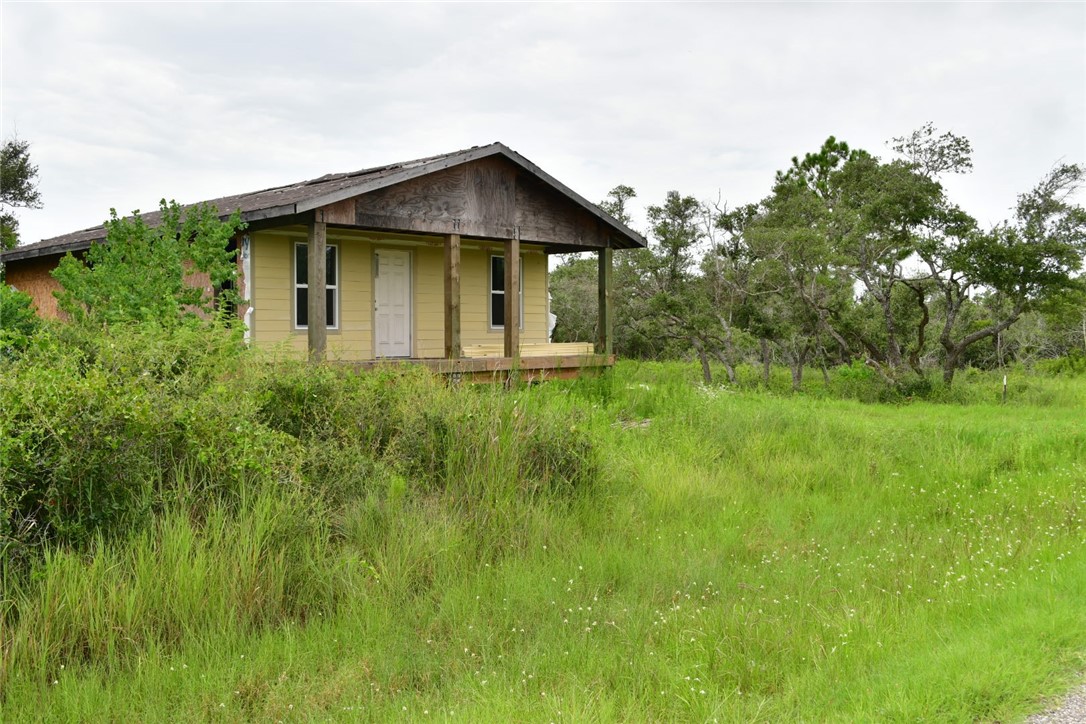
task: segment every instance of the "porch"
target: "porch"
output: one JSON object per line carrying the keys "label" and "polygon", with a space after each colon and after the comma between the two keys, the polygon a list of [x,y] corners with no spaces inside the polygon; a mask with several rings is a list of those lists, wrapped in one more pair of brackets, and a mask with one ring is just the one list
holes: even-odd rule
{"label": "porch", "polygon": [[[461,333],[461,238],[459,234],[429,235],[427,247],[437,246],[444,252],[435,258],[434,280],[441,279],[438,314],[426,317],[438,323],[428,328],[434,331],[443,330],[444,341],[439,335],[427,346],[409,345],[415,356],[380,355],[379,337],[374,339],[374,359],[350,362],[357,369],[369,369],[382,364],[420,364],[436,373],[473,381],[503,381],[512,378],[535,380],[576,377],[583,372],[598,372],[613,365],[611,309],[612,283],[612,249],[595,247],[599,271],[599,320],[595,342],[561,343],[539,342],[547,337],[532,323],[530,341],[523,341],[525,320],[523,304],[522,250],[516,229],[511,239],[470,239],[468,248],[477,256],[480,243],[496,246],[505,261],[500,300],[503,320],[521,319],[521,324],[506,324],[499,327],[493,343],[479,343],[478,322],[464,340]],[[326,275],[325,268],[329,224],[313,219],[305,232],[309,288],[317,288]],[[325,319],[325,299],[318,295],[308,295],[308,323],[305,342],[310,361],[319,362],[325,360],[328,341]],[[533,298],[546,291],[537,281]]]}

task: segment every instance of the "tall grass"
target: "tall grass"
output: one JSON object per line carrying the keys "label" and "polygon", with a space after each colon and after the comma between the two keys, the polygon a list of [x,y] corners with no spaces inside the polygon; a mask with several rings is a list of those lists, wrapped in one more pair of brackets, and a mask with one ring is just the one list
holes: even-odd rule
{"label": "tall grass", "polygon": [[[699,386],[695,370],[678,365],[620,365],[611,376],[520,390],[451,389],[386,369],[375,377],[314,379],[304,368],[276,370],[274,383],[253,370],[235,388],[257,396],[260,418],[294,453],[269,476],[249,475],[223,495],[202,478],[207,469],[187,462],[169,474],[175,493],[144,526],[100,534],[85,547],[49,546],[29,572],[3,581],[5,662],[1,712],[5,720],[124,718],[191,720],[419,719],[492,720],[1008,720],[1040,705],[1042,697],[1062,690],[1086,664],[1086,490],[1082,488],[1086,442],[1076,383],[1029,378],[1031,399],[883,405],[810,394]],[[332,406],[311,405],[305,393],[320,389]]]}

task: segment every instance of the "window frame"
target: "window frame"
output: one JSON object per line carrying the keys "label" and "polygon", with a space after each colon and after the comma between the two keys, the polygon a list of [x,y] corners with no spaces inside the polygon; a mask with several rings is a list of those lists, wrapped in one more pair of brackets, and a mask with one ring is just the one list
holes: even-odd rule
{"label": "window frame", "polygon": [[[493,303],[495,295],[502,295],[503,309],[505,292],[504,285],[504,253],[492,253],[488,256],[488,286],[487,293],[488,310],[487,310],[489,329],[493,331],[504,330],[504,324],[494,324]],[[524,281],[525,277],[524,270],[524,253],[520,255],[520,263],[518,269],[520,277],[519,292],[519,329],[524,331]],[[503,272],[501,280],[501,290],[494,290],[494,259],[503,259]]]}
{"label": "window frame", "polygon": [[[294,331],[303,331],[308,330],[308,324],[298,324],[298,289],[306,289],[308,298],[308,277],[305,282],[298,282],[298,255],[299,247],[303,247],[308,255],[308,241],[295,241],[292,248],[291,269],[292,274],[291,311],[292,326]],[[329,285],[327,281],[328,271],[326,267],[326,278],[325,289],[333,292],[332,306],[335,324],[326,324],[326,329],[330,331],[338,331],[340,327],[340,287],[339,282],[341,275],[339,245],[334,243],[327,243],[325,248],[333,250],[334,277],[335,283]]]}

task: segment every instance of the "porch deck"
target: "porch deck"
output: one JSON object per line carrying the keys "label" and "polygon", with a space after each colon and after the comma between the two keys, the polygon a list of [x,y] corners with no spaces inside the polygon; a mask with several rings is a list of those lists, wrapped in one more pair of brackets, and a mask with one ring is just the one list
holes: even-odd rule
{"label": "porch deck", "polygon": [[462,357],[452,359],[426,358],[381,359],[354,363],[357,369],[371,369],[379,365],[402,363],[423,365],[435,373],[449,376],[458,381],[503,382],[515,375],[524,381],[539,381],[547,379],[571,379],[586,373],[598,373],[615,364],[614,354],[596,354],[592,343],[537,343],[519,345],[519,358],[503,356],[502,344],[469,345],[464,348]]}

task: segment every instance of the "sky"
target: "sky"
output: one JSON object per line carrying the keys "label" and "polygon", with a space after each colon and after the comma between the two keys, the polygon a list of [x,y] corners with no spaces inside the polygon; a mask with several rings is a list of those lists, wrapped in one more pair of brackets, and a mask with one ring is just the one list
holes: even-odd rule
{"label": "sky", "polygon": [[[588,199],[599,202],[618,183],[636,188],[635,210],[662,202],[669,189],[735,207],[767,196],[776,171],[832,136],[885,158],[893,157],[887,141],[928,123],[971,139],[974,173],[945,180],[952,198],[986,225],[1009,217],[1017,195],[1031,188],[1056,162],[1086,163],[1086,3],[441,3],[73,3],[2,1],[0,5],[0,133],[30,141],[44,209],[18,212],[24,244],[95,225],[110,213],[155,209],[161,197],[187,203],[501,141]],[[640,210],[633,226],[645,229]]]}

